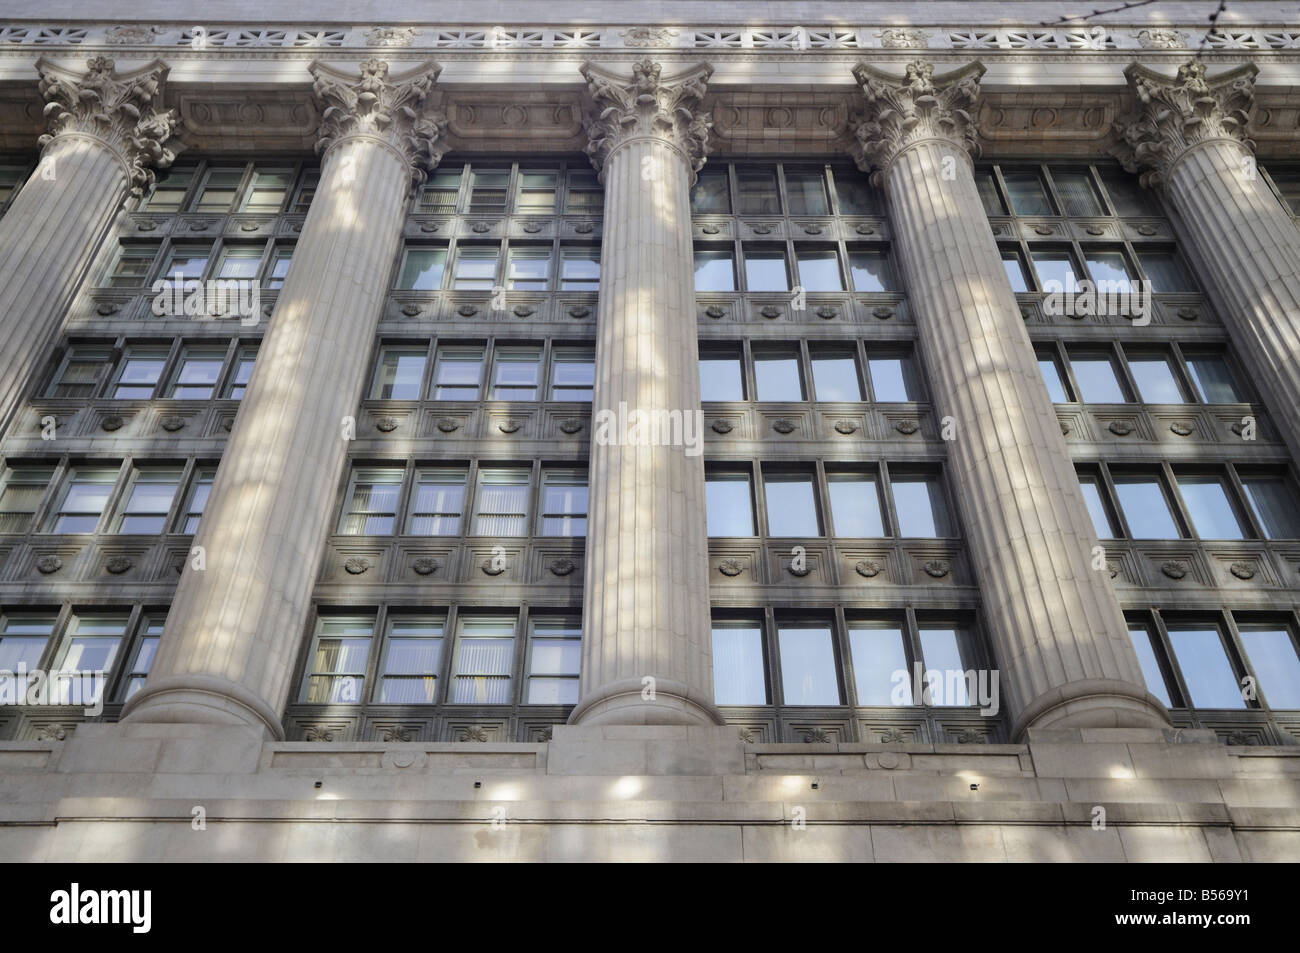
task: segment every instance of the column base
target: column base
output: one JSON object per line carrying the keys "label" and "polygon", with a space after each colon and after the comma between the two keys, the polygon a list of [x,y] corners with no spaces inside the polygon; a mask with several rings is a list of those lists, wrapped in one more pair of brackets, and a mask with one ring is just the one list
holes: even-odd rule
{"label": "column base", "polygon": [[723,725],[722,716],[710,700],[693,697],[687,686],[673,680],[656,679],[652,698],[643,695],[645,687],[640,679],[627,679],[601,686],[596,692],[581,699],[569,718],[568,724],[593,726],[610,725]]}
{"label": "column base", "polygon": [[1128,682],[1111,679],[1086,679],[1066,684],[1037,697],[1019,714],[1012,731],[1012,738],[1019,742],[1030,728],[1077,729],[1082,728],[1151,728],[1166,729],[1172,726],[1167,710],[1157,698]]}
{"label": "column base", "polygon": [[239,684],[214,676],[188,675],[167,677],[150,683],[125,704],[120,721],[127,723],[209,724],[259,727],[271,740],[284,740],[284,732],[279,715],[261,699]]}

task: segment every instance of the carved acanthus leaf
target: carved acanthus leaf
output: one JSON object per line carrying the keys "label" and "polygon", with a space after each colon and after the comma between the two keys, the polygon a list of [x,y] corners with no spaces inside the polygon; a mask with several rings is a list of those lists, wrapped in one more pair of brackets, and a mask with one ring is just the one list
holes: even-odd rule
{"label": "carved acanthus leaf", "polygon": [[423,184],[430,169],[436,167],[446,149],[444,136],[448,121],[446,115],[433,108],[433,87],[442,67],[428,60],[400,77],[389,77],[389,63],[375,57],[360,63],[360,78],[352,77],[314,61],[309,68],[314,78],[313,90],[323,112],[315,151],[322,155],[335,143],[351,137],[375,137],[386,141],[404,155],[410,167],[414,187]]}
{"label": "carved acanthus leaf", "polygon": [[1254,82],[1258,69],[1252,63],[1238,67],[1209,80],[1203,63],[1193,60],[1181,65],[1174,80],[1134,62],[1125,72],[1136,101],[1134,112],[1114,124],[1117,142],[1112,151],[1128,171],[1141,174],[1141,184],[1150,187],[1165,182],[1172,164],[1189,148],[1203,142],[1216,139],[1232,139],[1253,151],[1254,143],[1244,135],[1254,97]]}
{"label": "carved acanthus leaf", "polygon": [[42,58],[36,62],[40,92],[46,103],[44,114],[49,122],[49,132],[37,140],[43,149],[63,135],[92,135],[118,152],[128,167],[129,184],[133,195],[142,195],[154,182],[154,170],[170,167],[182,145],[177,138],[182,119],[176,110],[158,110],[153,104],[162,99],[162,86],[169,68],[158,60],[134,72],[118,75],[112,58],[97,56],[87,60],[87,72],[79,76]]}
{"label": "carved acanthus leaf", "polygon": [[668,78],[663,78],[661,65],[647,58],[633,65],[633,75],[630,81],[587,62],[581,68],[593,106],[583,120],[589,141],[585,150],[603,182],[605,163],[616,148],[631,138],[650,136],[665,138],[683,152],[692,169],[692,179],[706,161],[711,118],[701,108],[707,82],[713,71],[709,64],[700,64]]}
{"label": "carved acanthus leaf", "polygon": [[901,79],[860,62],[853,70],[865,100],[865,117],[854,126],[855,143],[849,149],[860,169],[873,173],[873,183],[881,184],[882,173],[905,148],[917,142],[935,138],[946,139],[975,156],[979,153],[976,107],[984,66],[977,62],[937,77],[933,77],[933,65],[920,59],[907,64],[905,76]]}

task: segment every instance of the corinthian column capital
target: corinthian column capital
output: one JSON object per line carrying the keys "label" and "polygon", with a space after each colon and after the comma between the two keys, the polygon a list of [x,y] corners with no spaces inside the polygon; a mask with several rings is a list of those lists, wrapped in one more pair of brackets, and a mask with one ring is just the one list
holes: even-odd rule
{"label": "corinthian column capital", "polygon": [[920,59],[907,64],[905,76],[901,79],[861,63],[852,70],[865,99],[865,116],[854,127],[855,142],[849,151],[863,172],[873,172],[873,181],[879,185],[883,173],[903,151],[915,143],[937,139],[947,140],[962,150],[978,155],[979,148],[975,111],[979,93],[979,80],[985,71],[983,65],[976,62],[937,77],[933,76],[933,65]]}
{"label": "corinthian column capital", "polygon": [[709,114],[701,111],[707,82],[713,71],[709,64],[700,64],[667,78],[662,77],[662,65],[646,59],[633,65],[633,74],[630,81],[589,63],[583,63],[581,70],[594,106],[583,120],[589,140],[585,150],[603,182],[605,164],[612,153],[625,143],[637,138],[652,137],[667,141],[682,154],[694,175],[705,163],[708,149],[707,140],[712,124]]}
{"label": "corinthian column capital", "polygon": [[1193,59],[1180,67],[1174,80],[1134,62],[1124,71],[1136,100],[1135,111],[1116,123],[1114,129],[1119,141],[1112,151],[1128,171],[1141,173],[1142,185],[1152,186],[1168,181],[1170,168],[1191,148],[1201,143],[1214,140],[1232,140],[1252,150],[1255,144],[1244,135],[1253,101],[1255,76],[1259,70],[1251,63],[1220,74],[1212,80],[1207,79],[1205,65]]}
{"label": "corinthian column capital", "polygon": [[77,74],[41,58],[36,62],[40,93],[46,101],[44,112],[49,121],[49,132],[37,140],[43,149],[75,137],[96,140],[117,156],[125,166],[132,193],[139,196],[154,183],[154,168],[170,167],[182,145],[176,137],[182,123],[177,111],[155,109],[169,67],[158,60],[132,73],[116,74],[114,60],[104,57],[91,57],[85,74]]}
{"label": "corinthian column capital", "polygon": [[413,185],[418,186],[426,180],[428,170],[437,165],[446,149],[444,137],[448,119],[433,107],[432,91],[442,67],[428,60],[400,76],[390,76],[388,62],[373,58],[360,63],[360,78],[333,69],[315,61],[308,67],[314,79],[313,92],[323,112],[315,152],[323,154],[342,140],[364,138],[377,141],[398,153],[410,168]]}

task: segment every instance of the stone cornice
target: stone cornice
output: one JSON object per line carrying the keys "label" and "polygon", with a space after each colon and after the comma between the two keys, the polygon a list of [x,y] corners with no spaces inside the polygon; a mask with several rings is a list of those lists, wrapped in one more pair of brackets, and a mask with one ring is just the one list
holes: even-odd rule
{"label": "stone cornice", "polygon": [[1204,63],[1192,59],[1178,68],[1177,76],[1171,79],[1137,63],[1131,64],[1125,73],[1136,101],[1134,112],[1116,124],[1115,130],[1117,141],[1113,153],[1130,172],[1140,172],[1143,185],[1154,186],[1166,181],[1174,165],[1191,148],[1201,143],[1218,139],[1229,139],[1253,150],[1255,144],[1245,135],[1254,99],[1254,81],[1259,69],[1252,64],[1244,65],[1208,80]]}
{"label": "stone cornice", "polygon": [[633,64],[633,76],[628,80],[588,62],[580,68],[592,103],[583,122],[589,141],[584,150],[603,179],[604,166],[611,154],[624,143],[636,138],[651,137],[665,139],[681,152],[694,174],[703,166],[707,156],[711,119],[701,108],[712,66],[703,62],[665,79],[660,63],[645,59]]}
{"label": "stone cornice", "polygon": [[979,96],[979,80],[985,71],[983,65],[975,62],[937,77],[933,77],[933,64],[918,59],[907,65],[905,76],[900,78],[859,62],[853,71],[865,101],[865,117],[854,126],[855,141],[849,152],[863,171],[872,173],[876,184],[898,155],[914,143],[934,139],[943,139],[976,156],[979,150],[975,113]]}
{"label": "stone cornice", "polygon": [[361,63],[359,77],[341,72],[316,61],[309,68],[314,80],[313,92],[322,113],[315,151],[322,155],[340,142],[356,138],[369,138],[382,143],[400,155],[409,167],[413,185],[418,186],[425,181],[428,171],[437,165],[446,149],[444,139],[447,117],[433,108],[432,92],[441,67],[429,60],[403,74],[390,77],[388,62],[373,57]]}
{"label": "stone cornice", "polygon": [[180,125],[180,114],[174,109],[158,110],[154,104],[161,100],[168,67],[158,59],[138,70],[118,75],[111,58],[90,57],[85,74],[75,73],[41,58],[36,64],[49,132],[39,138],[40,147],[47,150],[62,140],[75,137],[93,139],[116,154],[123,163],[132,194],[140,195],[153,184],[155,168],[170,167],[181,145],[177,138]]}

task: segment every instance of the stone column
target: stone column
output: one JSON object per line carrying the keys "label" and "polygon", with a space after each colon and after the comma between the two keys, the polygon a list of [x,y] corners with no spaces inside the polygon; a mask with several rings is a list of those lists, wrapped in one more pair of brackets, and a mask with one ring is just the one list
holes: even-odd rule
{"label": "stone column", "polygon": [[956,434],[948,449],[948,479],[960,503],[968,547],[982,593],[983,615],[1001,674],[1002,704],[1013,716],[1016,737],[1030,726],[1167,726],[1164,707],[1145,691],[1139,665],[1107,573],[1091,569],[1091,549],[1097,543],[1072,463],[976,188],[970,151],[976,148],[975,111],[982,66],[977,63],[935,78],[930,63],[910,63],[902,80],[860,64],[854,72],[863,92],[866,117],[856,128],[855,160],[887,193],[896,251],[904,276],[938,416],[952,416]]}
{"label": "stone column", "polygon": [[389,77],[387,63],[374,59],[362,63],[360,80],[315,63],[310,66],[323,116],[317,151],[324,154],[321,178],[194,542],[203,548],[206,568],[188,564],[180,579],[153,667],[144,688],[126,704],[124,721],[259,724],[273,737],[282,736],[281,717],[310,608],[310,596],[334,513],[334,494],[347,449],[345,418],[355,414],[412,190],[439,159],[445,119],[430,112],[438,66],[425,62],[401,77]]}
{"label": "stone column", "polygon": [[1143,185],[1163,189],[1234,342],[1248,366],[1295,458],[1300,458],[1300,317],[1300,236],[1289,213],[1255,169],[1253,144],[1245,135],[1257,68],[1252,65],[1240,66],[1207,82],[1205,64],[1192,61],[1180,67],[1174,80],[1133,63],[1125,72],[1137,102],[1135,112],[1117,125],[1117,155],[1130,172],[1141,172]]}
{"label": "stone column", "polygon": [[[647,60],[634,65],[631,81],[586,64],[582,68],[595,109],[587,117],[588,152],[606,187],[598,320],[584,595],[583,657],[580,700],[569,721],[574,724],[721,724],[713,699],[710,611],[697,341],[689,189],[705,157],[709,118],[698,111],[712,67],[700,65],[666,79],[660,65]],[[678,421],[685,430],[665,436],[653,422]],[[646,415],[645,426],[637,428],[638,413]],[[695,448],[682,445],[693,436]]]}
{"label": "stone column", "polygon": [[43,58],[36,63],[50,131],[39,139],[42,150],[39,168],[17,194],[0,224],[0,340],[4,340],[5,360],[0,366],[0,433],[9,425],[29,384],[52,346],[76,290],[129,191],[138,196],[153,183],[153,167],[165,168],[174,160],[179,116],[174,110],[156,110],[168,69],[160,60],[131,73],[116,74],[113,59],[92,57],[83,75],[61,68]]}

